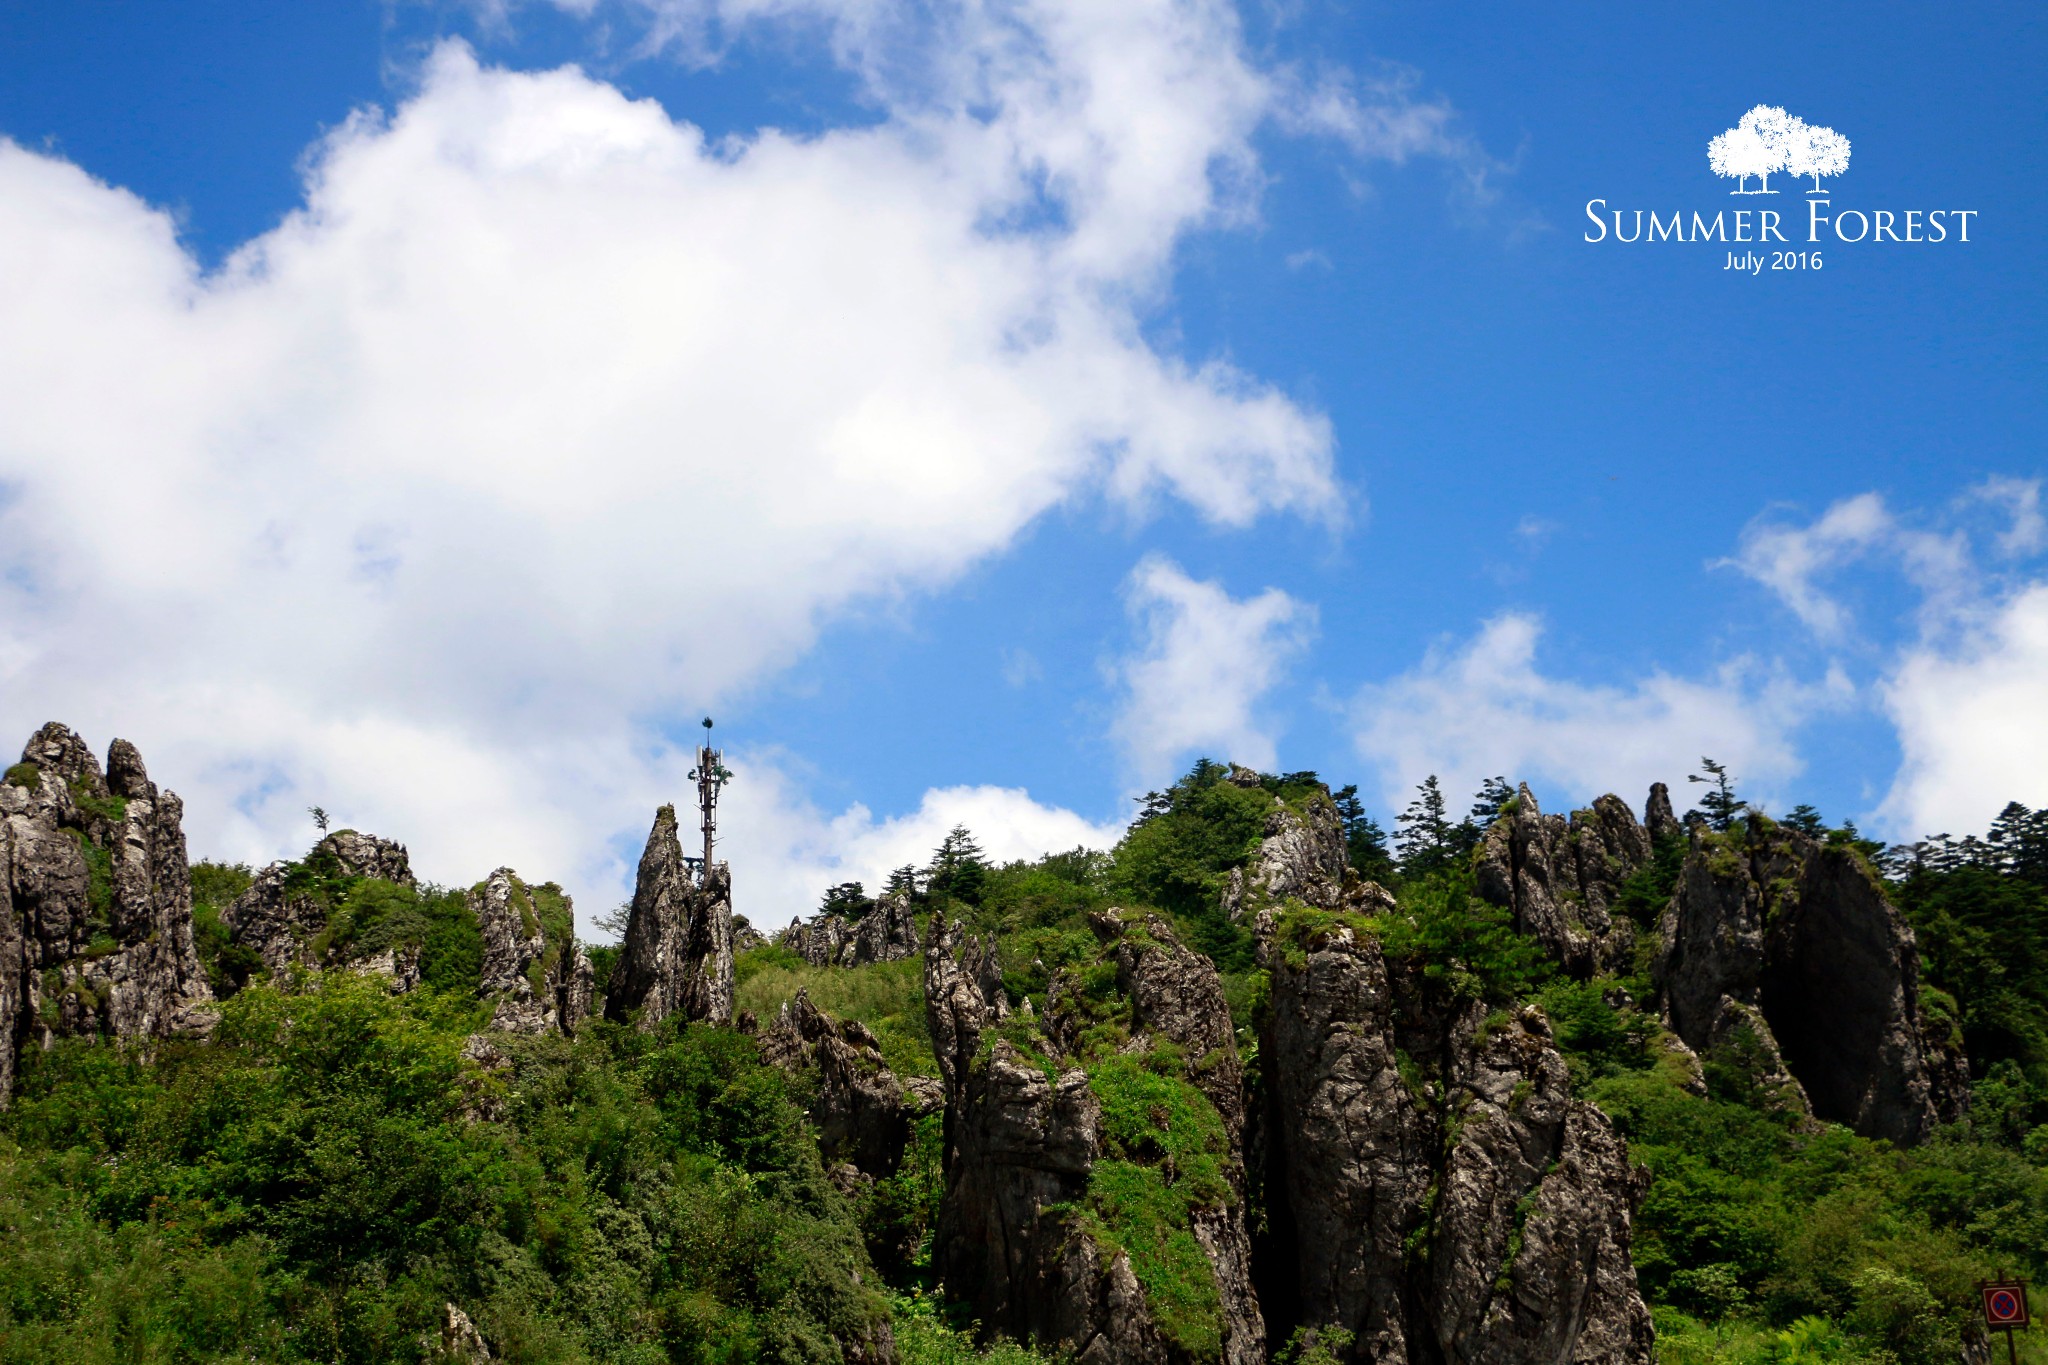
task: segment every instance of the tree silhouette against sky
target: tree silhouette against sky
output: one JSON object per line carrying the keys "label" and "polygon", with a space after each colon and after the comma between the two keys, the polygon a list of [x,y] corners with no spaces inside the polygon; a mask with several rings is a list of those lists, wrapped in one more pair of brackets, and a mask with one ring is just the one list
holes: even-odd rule
{"label": "tree silhouette against sky", "polygon": [[1850,140],[1831,128],[1799,122],[1795,135],[1788,140],[1785,170],[1796,176],[1813,176],[1814,187],[1808,194],[1822,193],[1821,177],[1843,174],[1850,159]]}
{"label": "tree silhouette against sky", "polygon": [[[1768,174],[1785,169],[1796,175],[1813,175],[1818,193],[1820,176],[1841,174],[1849,163],[1849,140],[1830,128],[1810,125],[1780,107],[1759,104],[1743,115],[1736,126],[1709,140],[1708,151],[1710,167],[1716,175],[1738,180],[1734,194],[1777,193],[1768,186]],[[1759,189],[1747,189],[1746,180],[1755,175],[1761,180]]]}
{"label": "tree silhouette against sky", "polygon": [[1770,150],[1753,130],[1738,127],[1727,130],[1711,139],[1708,149],[1710,167],[1717,176],[1737,178],[1738,186],[1730,193],[1747,194],[1759,192],[1746,187],[1748,177],[1766,175],[1772,167]]}

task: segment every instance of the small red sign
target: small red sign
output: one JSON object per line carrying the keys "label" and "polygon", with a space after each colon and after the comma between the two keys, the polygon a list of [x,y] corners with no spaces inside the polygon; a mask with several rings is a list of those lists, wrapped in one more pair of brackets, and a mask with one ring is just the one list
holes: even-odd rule
{"label": "small red sign", "polygon": [[1986,1326],[1993,1329],[2029,1328],[2030,1322],[2024,1285],[2015,1282],[1985,1284],[1982,1288],[1983,1313]]}

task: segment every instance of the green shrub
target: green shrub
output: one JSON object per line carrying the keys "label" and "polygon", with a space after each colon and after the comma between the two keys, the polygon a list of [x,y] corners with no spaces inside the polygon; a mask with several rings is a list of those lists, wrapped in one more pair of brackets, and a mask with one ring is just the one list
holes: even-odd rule
{"label": "green shrub", "polygon": [[27,1057],[16,1102],[0,1126],[0,1361],[227,1360],[418,1361],[445,1301],[469,1310],[499,1359],[646,1362],[673,1359],[841,1362],[840,1343],[875,1334],[888,1314],[851,1211],[825,1178],[805,1119],[779,1073],[761,1064],[751,1039],[724,1029],[669,1027],[651,1036],[594,1022],[577,1038],[499,1038],[512,1069],[494,1080],[460,1060],[463,1041],[479,1020],[475,1004],[430,991],[392,998],[379,978],[330,971],[296,995],[258,985],[226,1002],[214,1041],[161,1045],[154,1061],[111,1045],[73,1039]]}
{"label": "green shrub", "polygon": [[38,765],[32,762],[21,762],[8,767],[0,780],[9,785],[32,791],[40,786],[40,770]]}

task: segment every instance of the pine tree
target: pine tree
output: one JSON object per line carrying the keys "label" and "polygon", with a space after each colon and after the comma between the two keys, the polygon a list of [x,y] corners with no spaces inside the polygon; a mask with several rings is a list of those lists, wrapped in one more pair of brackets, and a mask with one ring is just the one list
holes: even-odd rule
{"label": "pine tree", "polygon": [[1385,883],[1392,880],[1394,872],[1393,860],[1386,846],[1386,834],[1376,820],[1367,813],[1357,794],[1358,788],[1353,783],[1333,793],[1333,799],[1344,831],[1348,864],[1364,878]]}
{"label": "pine tree", "polygon": [[932,896],[945,896],[969,904],[979,905],[989,868],[982,850],[965,825],[956,825],[946,836],[936,851],[926,873],[927,893]]}
{"label": "pine tree", "polygon": [[1405,876],[1421,876],[1451,866],[1457,851],[1458,830],[1448,818],[1446,803],[1438,777],[1432,773],[1419,785],[1417,797],[1397,819],[1396,842],[1401,854],[1400,869]]}
{"label": "pine tree", "polygon": [[1484,780],[1468,816],[1467,823],[1474,825],[1482,833],[1496,821],[1516,796],[1516,790],[1503,776],[1495,776]]}
{"label": "pine tree", "polygon": [[921,904],[926,894],[922,885],[923,875],[913,865],[904,865],[891,872],[885,888],[885,895]]}
{"label": "pine tree", "polygon": [[1818,810],[1810,804],[1801,803],[1781,819],[1780,823],[1799,832],[1818,838],[1826,833],[1827,827]]}
{"label": "pine tree", "polygon": [[853,881],[832,886],[825,892],[820,908],[821,912],[847,919],[856,919],[865,914],[873,904],[866,895],[863,883]]}
{"label": "pine tree", "polygon": [[1989,831],[1989,842],[1995,847],[1997,863],[2001,870],[2033,882],[2048,885],[2048,808],[2032,812],[2022,802],[2009,802],[1992,824]]}
{"label": "pine tree", "polygon": [[1748,803],[1737,798],[1733,779],[1726,766],[1704,756],[1701,761],[1707,775],[1693,774],[1688,777],[1688,782],[1708,785],[1710,789],[1701,800],[1699,813],[1703,815],[1711,828],[1717,831],[1726,831],[1737,817],[1749,809]]}

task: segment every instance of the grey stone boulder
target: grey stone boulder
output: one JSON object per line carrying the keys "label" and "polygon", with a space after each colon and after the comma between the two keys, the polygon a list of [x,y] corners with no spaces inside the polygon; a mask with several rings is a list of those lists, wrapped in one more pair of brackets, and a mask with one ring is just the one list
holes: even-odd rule
{"label": "grey stone boulder", "polygon": [[559,918],[573,925],[573,902],[556,884],[530,887],[509,868],[501,868],[467,894],[466,905],[476,918],[483,947],[479,994],[496,1002],[490,1026],[499,1031],[533,1034],[572,1033],[589,1011],[591,970],[586,951],[574,941],[573,934],[550,933],[537,898],[544,895],[559,900]]}
{"label": "grey stone boulder", "polygon": [[[1085,1217],[1095,1166],[1113,1154],[1105,1145],[1101,1103],[1076,1049],[1099,1021],[1101,976],[1055,975],[1041,1030],[1021,1011],[1007,1026],[989,992],[1001,990],[992,941],[973,939],[937,918],[926,943],[927,1011],[947,1098],[946,1189],[933,1242],[933,1263],[949,1295],[968,1304],[983,1327],[1086,1361],[1178,1361],[1198,1359],[1166,1332],[1127,1251],[1102,1238]],[[1192,1209],[1187,1231],[1207,1262],[1217,1293],[1220,1358],[1235,1365],[1265,1360],[1265,1325],[1252,1287],[1241,1141],[1244,1124],[1242,1075],[1221,983],[1208,959],[1185,948],[1160,918],[1111,912],[1094,917],[1101,967],[1114,967],[1116,1009],[1128,1009],[1129,1040],[1120,1051],[1184,1059],[1184,1076],[1214,1102],[1226,1132],[1222,1166],[1230,1191]],[[984,1046],[988,1030],[1006,1031]]]}
{"label": "grey stone boulder", "polygon": [[1570,973],[1581,978],[1629,969],[1634,951],[1635,925],[1614,910],[1623,883],[1652,857],[1652,838],[1621,799],[1608,794],[1568,818],[1544,815],[1525,783],[1509,808],[1485,832],[1473,862],[1476,887],[1483,899],[1512,911],[1516,925]]}

